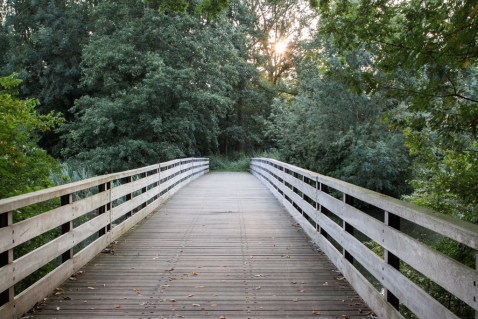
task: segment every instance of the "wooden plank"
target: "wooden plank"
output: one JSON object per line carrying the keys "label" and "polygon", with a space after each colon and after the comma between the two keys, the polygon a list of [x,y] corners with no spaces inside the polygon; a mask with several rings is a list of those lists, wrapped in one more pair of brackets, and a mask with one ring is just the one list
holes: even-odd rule
{"label": "wooden plank", "polygon": [[474,286],[473,282],[478,280],[478,276],[476,271],[427,246],[391,227],[387,226],[383,223],[356,209],[324,193],[319,193],[319,202],[332,212],[375,241],[415,269],[441,286],[465,302],[470,306],[478,310],[478,306],[474,300],[475,296],[478,296],[478,287]]}
{"label": "wooden plank", "polygon": [[181,171],[180,165],[178,165],[162,172],[161,175],[161,179],[168,178],[173,178],[172,176],[177,173]]}
{"label": "wooden plank", "polygon": [[110,181],[128,176],[134,175],[151,170],[155,169],[158,165],[152,165],[147,167],[123,172],[100,176],[76,182],[50,188],[4,199],[0,199],[0,213],[3,212],[12,211],[27,206],[65,195],[110,182]]}
{"label": "wooden plank", "polygon": [[0,251],[4,251],[10,249],[23,243],[63,224],[81,216],[107,203],[109,198],[108,192],[102,192],[64,206],[62,206],[41,214],[30,218],[7,227],[0,229]]}
{"label": "wooden plank", "polygon": [[165,162],[159,164],[161,168],[167,167],[171,165],[176,165],[174,164],[180,163],[180,160],[176,159],[174,160],[173,160]]}
{"label": "wooden plank", "polygon": [[[345,193],[370,204],[399,216],[464,244],[478,251],[478,225],[466,222],[448,215],[441,214],[425,208],[414,205],[414,204],[398,200],[370,190],[360,187],[329,177],[312,172],[312,176],[317,177],[319,182]],[[270,162],[285,166],[292,170],[292,166],[272,159],[266,159]],[[272,166],[271,170],[275,170]]]}
{"label": "wooden plank", "polygon": [[[35,313],[35,318],[113,318],[126,317],[144,318],[177,317],[196,318],[209,315],[213,319],[223,315],[229,318],[305,318],[318,317],[312,311],[318,311],[327,318],[345,315],[353,319],[363,319],[370,310],[347,284],[343,287],[337,283],[335,268],[325,256],[315,250],[298,227],[293,224],[287,212],[258,180],[246,173],[211,173],[195,181],[182,189],[156,212],[118,239],[114,254],[100,254],[84,268],[84,274],[75,281],[67,281],[62,286],[65,292],[64,296],[47,296],[47,307],[41,312]],[[68,301],[61,297],[71,297]],[[60,311],[53,310],[58,306]]]}
{"label": "wooden plank", "polygon": [[[326,254],[359,294],[376,313],[381,318],[390,318],[403,319],[403,316],[390,305],[386,301],[383,297],[368,281],[365,277],[359,273],[357,269],[347,262],[343,256],[334,246],[317,232],[293,207],[293,206],[288,203],[283,204],[292,216],[300,225],[308,235]],[[340,236],[335,237],[340,240]],[[336,224],[335,226],[340,229]]]}
{"label": "wooden plank", "polygon": [[111,179],[108,175],[102,176],[96,177],[82,181],[71,183],[34,192],[21,195],[4,199],[0,199],[0,212],[12,211],[27,206],[65,195],[99,185],[107,182]]}
{"label": "wooden plank", "polygon": [[16,299],[0,308],[0,313],[3,318],[19,319],[37,302],[43,300],[43,297],[50,293],[73,274],[80,269],[89,261],[109,244],[109,238],[105,236],[99,238],[92,243],[72,258],[58,267],[43,278],[14,298]]}
{"label": "wooden plank", "polygon": [[25,255],[0,269],[0,292],[15,284],[41,267],[90,236],[109,223],[109,214],[102,214],[72,230],[69,232],[64,234],[42,246]]}
{"label": "wooden plank", "polygon": [[113,208],[112,209],[112,221],[114,221],[125,214],[130,211],[149,200],[160,193],[160,191],[159,187],[156,187],[149,190],[145,193],[143,193],[135,197],[130,200],[123,203]]}
{"label": "wooden plank", "polygon": [[111,201],[115,200],[121,197],[134,192],[150,185],[156,182],[158,182],[159,174],[154,174],[144,178],[128,183],[122,185],[111,189]]}
{"label": "wooden plank", "polygon": [[416,315],[420,318],[427,319],[443,318],[444,319],[459,319],[456,316],[397,270],[386,264],[384,260],[378,256],[352,236],[346,232],[334,222],[325,216],[321,217],[321,225],[329,235],[342,245],[343,248],[350,252],[357,261],[363,266],[385,287],[391,291]]}
{"label": "wooden plank", "polygon": [[159,200],[160,199],[158,199],[139,211],[123,222],[112,229],[111,234],[112,240],[116,240],[117,239],[134,226],[149,214],[153,212],[157,208]]}
{"label": "wooden plank", "polygon": [[156,170],[159,168],[159,164],[154,164],[148,166],[130,170],[109,174],[110,180],[115,180],[136,175],[137,175],[151,171]]}

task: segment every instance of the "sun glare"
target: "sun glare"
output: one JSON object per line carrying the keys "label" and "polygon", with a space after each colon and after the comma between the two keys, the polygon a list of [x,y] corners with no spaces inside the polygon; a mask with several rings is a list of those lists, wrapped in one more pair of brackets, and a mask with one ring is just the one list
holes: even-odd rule
{"label": "sun glare", "polygon": [[275,44],[275,52],[279,54],[283,54],[286,50],[287,46],[287,42],[285,41],[280,41]]}

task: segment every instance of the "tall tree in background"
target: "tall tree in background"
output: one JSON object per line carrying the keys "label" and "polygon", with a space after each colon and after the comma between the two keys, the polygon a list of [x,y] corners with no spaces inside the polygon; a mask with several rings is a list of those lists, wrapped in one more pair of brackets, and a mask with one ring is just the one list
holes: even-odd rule
{"label": "tall tree in background", "polygon": [[[390,131],[386,124],[379,122],[382,114],[394,106],[394,102],[375,95],[358,95],[351,93],[342,81],[327,79],[321,65],[314,59],[305,59],[298,68],[298,94],[291,98],[276,99],[273,112],[269,124],[269,133],[277,142],[281,159],[287,162],[373,190],[395,197],[410,193],[411,187],[405,182],[410,176],[409,168],[410,160],[404,145],[405,137],[400,131]],[[313,51],[330,65],[340,68],[340,63],[335,50],[322,41],[309,44],[309,50]],[[359,52],[355,52],[356,58],[365,61],[369,58]],[[358,64],[357,68],[363,67]]]}
{"label": "tall tree in background", "polygon": [[[320,7],[322,25],[320,33],[331,40],[342,58],[342,65],[350,70],[346,83],[356,92],[380,92],[384,95],[393,94],[401,104],[386,118],[393,127],[402,129],[407,135],[406,143],[414,157],[415,186],[416,192],[413,198],[419,204],[478,223],[478,197],[476,192],[478,171],[478,84],[476,80],[478,76],[478,6],[475,1],[444,0],[418,1],[363,1],[310,1]],[[373,56],[372,62],[364,69],[354,69],[346,55],[357,47]]]}
{"label": "tall tree in background", "polygon": [[[19,77],[23,80],[22,91],[23,96],[36,97],[40,102],[36,109],[41,113],[56,111],[62,112],[68,121],[73,116],[68,110],[73,106],[74,100],[81,97],[85,92],[79,86],[81,75],[80,67],[82,46],[86,43],[89,29],[88,11],[99,1],[76,1],[64,0],[60,1],[46,0],[33,1],[14,0],[4,2],[5,19],[3,29],[7,36],[8,50],[0,69],[3,74],[9,74],[13,72],[19,72]],[[59,158],[61,147],[58,134],[47,132],[42,135],[40,144],[51,152],[55,156]]]}
{"label": "tall tree in background", "polygon": [[297,0],[277,1],[253,0],[233,0],[230,5],[228,16],[234,26],[235,34],[234,43],[241,59],[238,69],[239,73],[239,81],[234,90],[236,105],[234,109],[229,112],[227,118],[222,123],[223,129],[222,133],[223,149],[227,150],[230,143],[234,146],[230,147],[239,152],[268,149],[274,145],[265,136],[264,127],[265,119],[270,115],[272,99],[277,96],[277,92],[283,90],[288,91],[287,86],[293,77],[295,66],[303,54],[300,49],[300,44],[306,32],[310,31],[312,16],[311,11],[307,9],[304,1]]}
{"label": "tall tree in background", "polygon": [[[176,14],[170,11],[161,12],[154,6],[145,7],[142,2],[133,0],[123,0],[99,4],[92,12],[92,18],[96,23],[89,42],[83,49],[82,64],[84,74],[82,83],[90,93],[77,100],[73,109],[76,119],[62,128],[67,146],[62,155],[90,163],[96,172],[101,173],[127,169],[174,158],[207,154],[217,149],[218,120],[232,103],[229,97],[237,78],[237,55],[230,41],[231,31],[226,21],[206,22],[192,15]],[[195,8],[190,5],[191,13]]]}

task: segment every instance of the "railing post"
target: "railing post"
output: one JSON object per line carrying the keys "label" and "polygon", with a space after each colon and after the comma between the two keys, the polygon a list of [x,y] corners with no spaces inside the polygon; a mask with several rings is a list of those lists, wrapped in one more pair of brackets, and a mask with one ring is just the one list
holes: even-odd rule
{"label": "railing post", "polygon": [[[72,203],[72,194],[68,194],[60,197],[61,205],[62,206],[68,205]],[[66,223],[61,226],[61,233],[64,234],[70,232],[73,227],[71,219],[70,221]],[[62,264],[73,257],[73,248],[70,248],[70,249],[63,253],[62,256]]]}
{"label": "railing post", "polygon": [[[98,215],[103,214],[110,210],[111,208],[111,201],[109,196],[107,204],[102,206],[98,208]],[[107,182],[107,183],[99,185],[99,192],[109,191],[111,188],[111,182]],[[108,225],[103,228],[99,230],[99,235],[100,237],[104,235],[109,231],[111,230],[111,224],[112,220]]]}
{"label": "railing post", "polygon": [[[318,190],[321,192],[327,193],[328,191],[328,186],[323,184],[324,183],[319,183],[317,180],[318,186]],[[325,238],[327,238],[328,235],[326,231],[321,227],[319,229],[319,233]],[[326,216],[327,214],[323,212],[322,207],[322,206],[317,199],[318,207],[318,209],[319,213],[324,215]],[[319,196],[318,194],[317,197]],[[317,179],[318,181],[318,178]],[[319,192],[318,193],[319,195]]]}
{"label": "railing post", "polygon": [[319,220],[319,211],[320,207],[319,200],[319,186],[318,177],[315,177],[315,199],[316,221],[317,221],[316,226],[316,231],[320,233],[321,225],[320,227]]}
{"label": "railing post", "polygon": [[[478,270],[478,251],[475,251],[475,269]],[[478,312],[476,309],[475,312],[475,319],[478,319]],[[474,286],[477,286],[478,284],[478,282],[476,281],[474,281]],[[475,298],[478,298],[478,296],[475,296]],[[478,302],[478,300],[474,300],[477,302]]]}
{"label": "railing post", "polygon": [[[132,176],[129,176],[124,178],[125,183],[131,183],[132,181]],[[128,201],[132,199],[132,196],[130,192],[129,194],[125,195],[125,201]],[[128,218],[132,216],[132,211],[130,211],[125,214],[126,219],[127,218]]]}
{"label": "railing post", "polygon": [[[147,172],[145,172],[141,174],[141,178],[146,178],[147,174]],[[147,187],[143,187],[142,189],[142,193],[146,193],[147,191]],[[147,204],[147,201],[143,203],[141,207],[141,208],[145,208]]]}
{"label": "railing post", "polygon": [[[354,227],[349,224],[344,220],[343,223],[343,230],[353,236],[354,234]],[[353,197],[349,195],[344,193],[343,196],[343,202],[348,205],[353,206],[354,197],[353,199]],[[347,251],[343,247],[343,257],[348,261],[353,264],[353,256]]]}
{"label": "railing post", "polygon": [[[12,286],[0,293],[0,307],[5,304],[9,302],[14,300],[14,286]],[[0,268],[4,266],[13,262],[13,249],[8,249],[0,254]],[[8,212],[0,214],[0,228],[6,227],[12,224],[12,212]]]}
{"label": "railing post", "polygon": [[[384,223],[389,226],[395,229],[400,230],[400,217],[389,212],[385,211],[385,218]],[[384,249],[384,258],[385,262],[394,268],[398,270],[400,269],[400,259],[396,256],[390,252]],[[384,290],[385,298],[390,304],[398,310],[399,308],[399,299],[395,295],[385,288]]]}

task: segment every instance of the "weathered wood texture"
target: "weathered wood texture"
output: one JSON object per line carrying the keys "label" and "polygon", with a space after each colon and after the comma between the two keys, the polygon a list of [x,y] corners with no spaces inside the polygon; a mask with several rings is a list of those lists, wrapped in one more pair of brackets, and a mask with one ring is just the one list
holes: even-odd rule
{"label": "weathered wood texture", "polygon": [[248,173],[210,173],[193,182],[182,189],[159,209],[118,240],[113,253],[101,253],[82,269],[83,273],[61,285],[60,295],[55,297],[53,289],[46,300],[42,311],[32,314],[36,318],[216,318],[223,316],[228,319],[242,318],[365,318],[371,311],[324,254],[313,244],[284,208],[258,180]]}
{"label": "weathered wood texture", "polygon": [[[478,226],[364,189],[363,188],[271,159],[260,158],[251,160],[251,170],[271,191],[295,218],[308,234],[327,254],[338,268],[342,271],[353,286],[380,318],[402,318],[400,314],[395,308],[399,301],[404,304],[420,318],[458,318],[397,270],[398,261],[402,260],[465,302],[478,311],[478,272],[444,255],[398,230],[389,220],[403,218],[447,237],[451,238],[476,250],[478,246]],[[381,221],[352,206],[354,197],[385,211],[386,220]],[[383,247],[388,258],[379,257],[353,235],[355,229]],[[385,298],[357,271],[355,261],[365,268],[386,289]],[[341,252],[331,243],[329,239],[333,239],[341,248]],[[343,201],[336,198],[339,193],[343,193]],[[335,214],[335,221],[329,217]]]}
{"label": "weathered wood texture", "polygon": [[[0,265],[0,318],[12,319],[19,318],[37,302],[91,259],[111,242],[118,238],[155,209],[180,188],[208,171],[209,167],[209,159],[197,158],[186,158],[123,172],[111,174],[23,195],[0,200],[0,217],[8,221],[0,223],[0,256],[6,256]],[[11,212],[26,206],[59,198],[62,206],[17,223],[12,224]],[[63,262],[53,271],[18,295],[14,295],[14,285],[59,256]],[[61,226],[62,234],[53,240],[14,260],[12,251],[17,246]],[[88,245],[73,256],[73,250],[79,244]],[[73,201],[75,192],[81,192],[84,198]],[[100,236],[95,241],[91,236]],[[92,242],[83,242],[87,239]]]}

